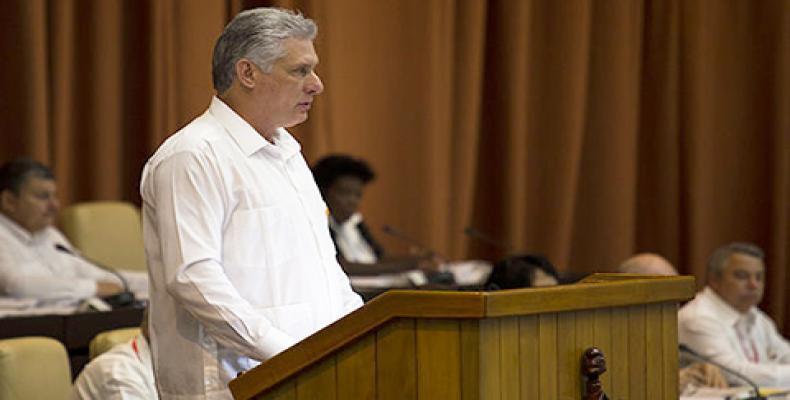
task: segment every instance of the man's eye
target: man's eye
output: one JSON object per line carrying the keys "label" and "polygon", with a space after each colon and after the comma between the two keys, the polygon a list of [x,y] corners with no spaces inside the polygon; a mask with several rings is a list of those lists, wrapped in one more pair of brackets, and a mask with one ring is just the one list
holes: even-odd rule
{"label": "man's eye", "polygon": [[300,67],[293,71],[298,75],[302,76],[306,76],[309,72],[309,69],[306,67]]}

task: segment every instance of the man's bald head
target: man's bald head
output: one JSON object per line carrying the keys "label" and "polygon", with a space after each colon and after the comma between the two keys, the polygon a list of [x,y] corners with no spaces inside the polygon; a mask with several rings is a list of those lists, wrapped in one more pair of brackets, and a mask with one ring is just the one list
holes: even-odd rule
{"label": "man's bald head", "polygon": [[673,276],[678,275],[677,270],[673,267],[671,263],[661,256],[653,253],[641,253],[631,257],[623,262],[618,268],[618,272],[634,274],[656,275]]}

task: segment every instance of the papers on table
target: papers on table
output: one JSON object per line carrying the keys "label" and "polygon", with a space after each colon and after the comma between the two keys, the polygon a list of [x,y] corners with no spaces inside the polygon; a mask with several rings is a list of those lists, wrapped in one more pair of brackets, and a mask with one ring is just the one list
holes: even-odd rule
{"label": "papers on table", "polygon": [[[680,400],[719,400],[726,399],[730,400],[745,399],[754,393],[750,387],[735,387],[723,389],[711,388],[704,387],[700,388],[695,387],[688,390],[680,396]],[[790,390],[787,388],[760,388],[760,394],[770,399],[790,399]]]}
{"label": "papers on table", "polygon": [[492,266],[490,262],[479,260],[467,260],[463,261],[450,262],[442,265],[439,270],[451,272],[453,275],[456,283],[461,286],[465,286],[480,285],[484,284],[490,274],[491,274]]}
{"label": "papers on table", "polygon": [[0,297],[0,317],[20,316],[41,315],[50,315],[55,314],[59,315],[72,313],[76,311],[80,302],[74,300],[46,301],[30,298],[18,298]]}

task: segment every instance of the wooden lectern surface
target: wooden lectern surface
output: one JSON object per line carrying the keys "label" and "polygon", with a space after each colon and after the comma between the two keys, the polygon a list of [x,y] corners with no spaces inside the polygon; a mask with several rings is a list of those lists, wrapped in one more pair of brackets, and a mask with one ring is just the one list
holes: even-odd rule
{"label": "wooden lectern surface", "polygon": [[553,287],[492,292],[458,292],[394,291],[383,294],[361,308],[231,382],[230,387],[236,399],[580,399],[583,384],[579,364],[582,351],[591,346],[598,346],[606,355],[610,370],[600,378],[611,399],[677,399],[677,303],[693,296],[695,288],[692,277],[650,277],[613,274],[597,274],[577,284]]}

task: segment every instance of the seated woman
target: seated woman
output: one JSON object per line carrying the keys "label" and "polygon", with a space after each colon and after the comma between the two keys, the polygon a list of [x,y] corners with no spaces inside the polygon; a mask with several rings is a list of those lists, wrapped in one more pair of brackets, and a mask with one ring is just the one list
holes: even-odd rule
{"label": "seated woman", "polygon": [[318,161],[312,168],[313,175],[330,212],[329,220],[330,232],[338,252],[338,260],[345,272],[352,276],[352,284],[355,276],[372,276],[392,273],[388,286],[408,286],[410,282],[418,285],[421,278],[400,274],[407,271],[435,271],[437,266],[431,254],[423,250],[417,252],[423,254],[394,256],[385,253],[384,249],[377,243],[358,210],[365,186],[375,178],[374,173],[365,161],[345,155],[330,155]]}

